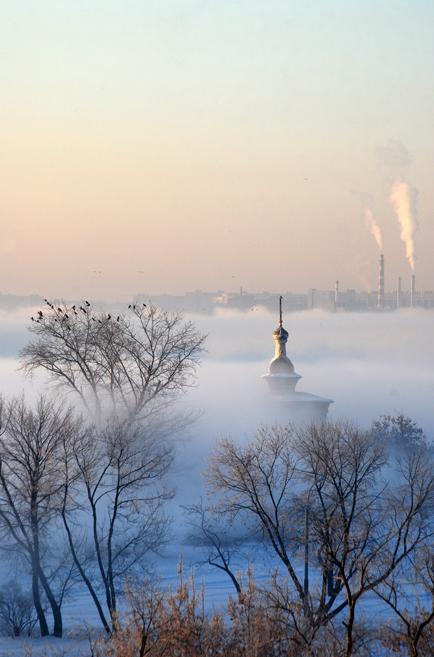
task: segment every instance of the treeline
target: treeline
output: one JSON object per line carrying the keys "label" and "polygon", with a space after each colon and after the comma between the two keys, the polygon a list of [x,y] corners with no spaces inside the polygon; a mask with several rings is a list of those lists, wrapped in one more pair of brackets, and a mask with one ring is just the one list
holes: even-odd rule
{"label": "treeline", "polygon": [[[96,642],[93,648],[95,657],[171,656],[184,657],[331,657],[408,655],[412,657],[433,655],[434,645],[433,471],[432,450],[421,430],[410,418],[383,416],[367,432],[348,422],[334,422],[302,428],[274,426],[260,428],[255,438],[246,444],[227,439],[218,443],[206,474],[209,498],[188,510],[193,524],[192,539],[203,552],[203,562],[223,571],[234,588],[226,610],[206,613],[203,590],[181,572],[177,591],[161,590],[149,582],[132,584],[127,589],[128,610],[118,617],[116,632],[107,640]],[[259,550],[267,562],[268,580],[259,584],[253,573]],[[362,604],[369,599],[369,613]]]}

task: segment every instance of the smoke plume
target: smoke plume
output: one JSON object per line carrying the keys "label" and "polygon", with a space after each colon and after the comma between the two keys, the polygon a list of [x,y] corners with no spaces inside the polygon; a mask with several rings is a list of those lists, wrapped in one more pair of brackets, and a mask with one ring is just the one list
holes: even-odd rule
{"label": "smoke plume", "polygon": [[369,231],[374,238],[377,244],[380,251],[383,251],[383,243],[381,230],[379,226],[375,220],[372,212],[370,208],[365,208],[365,223]]}
{"label": "smoke plume", "polygon": [[405,245],[406,253],[406,257],[412,271],[415,269],[415,249],[414,236],[418,227],[416,212],[417,190],[413,188],[407,183],[399,179],[394,183],[389,199],[394,209],[401,227],[401,232],[400,236]]}
{"label": "smoke plume", "polygon": [[396,174],[411,164],[411,156],[409,151],[405,145],[400,141],[396,139],[390,139],[387,143],[376,148],[376,161],[390,174]]}

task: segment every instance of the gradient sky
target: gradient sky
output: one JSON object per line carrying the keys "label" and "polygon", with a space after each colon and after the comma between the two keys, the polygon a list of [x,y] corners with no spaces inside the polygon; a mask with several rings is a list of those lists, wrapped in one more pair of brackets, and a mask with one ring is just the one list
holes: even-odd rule
{"label": "gradient sky", "polygon": [[300,290],[332,287],[336,277],[344,287],[372,288],[376,285],[377,246],[364,226],[363,209],[367,197],[384,232],[387,287],[393,287],[396,275],[409,276],[398,224],[387,197],[397,174],[418,189],[419,230],[416,237],[418,287],[434,290],[434,141],[434,2],[423,0],[2,0],[0,7],[0,289],[5,292],[128,299],[136,293],[179,292],[190,289],[213,289]]}

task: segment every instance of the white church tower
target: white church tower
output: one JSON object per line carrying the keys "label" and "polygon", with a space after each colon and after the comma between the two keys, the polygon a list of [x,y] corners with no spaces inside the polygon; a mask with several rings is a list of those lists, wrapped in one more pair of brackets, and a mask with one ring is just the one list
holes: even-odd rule
{"label": "white church tower", "polygon": [[307,422],[320,422],[326,420],[329,407],[333,400],[325,398],[305,392],[296,392],[295,388],[301,376],[295,372],[293,364],[286,354],[286,345],[289,335],[283,326],[282,311],[282,296],[279,300],[279,326],[272,332],[275,345],[275,357],[269,362],[268,372],[263,378],[267,381],[271,394],[289,421],[306,423]]}

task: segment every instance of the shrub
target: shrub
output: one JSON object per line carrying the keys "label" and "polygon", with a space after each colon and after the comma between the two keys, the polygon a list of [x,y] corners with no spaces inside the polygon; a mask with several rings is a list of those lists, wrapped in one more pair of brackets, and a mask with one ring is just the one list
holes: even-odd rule
{"label": "shrub", "polygon": [[34,610],[33,602],[31,594],[24,592],[18,582],[14,580],[8,582],[0,591],[0,632],[4,635],[15,637],[19,637],[24,635],[31,636],[37,620]]}

